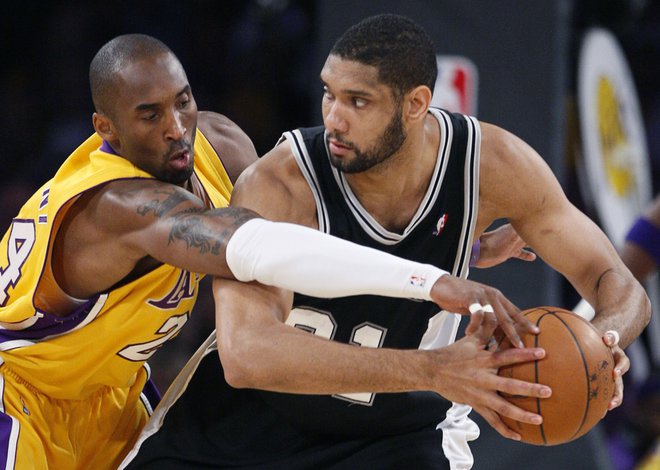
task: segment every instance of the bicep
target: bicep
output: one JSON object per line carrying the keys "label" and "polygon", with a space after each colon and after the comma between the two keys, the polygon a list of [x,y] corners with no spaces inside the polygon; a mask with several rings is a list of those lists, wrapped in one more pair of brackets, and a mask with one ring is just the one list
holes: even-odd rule
{"label": "bicep", "polygon": [[549,210],[543,215],[533,215],[519,226],[515,225],[523,237],[542,259],[554,269],[566,277],[582,296],[593,301],[599,279],[609,270],[620,268],[621,262],[614,248],[609,240],[598,226],[570,203],[566,202],[555,210]]}
{"label": "bicep", "polygon": [[299,169],[291,153],[288,143],[284,142],[263,157],[243,173],[235,185],[230,204],[233,206],[246,208],[255,211],[268,220],[296,223],[317,229],[315,201],[310,188]]}
{"label": "bicep", "polygon": [[164,183],[154,180],[130,181],[113,183],[99,198],[98,205],[94,211],[95,224],[109,236],[113,237],[120,243],[135,250],[140,256],[149,255],[153,256],[167,245],[170,240],[173,223],[185,215],[203,211],[205,208],[203,202],[187,191],[174,185]]}
{"label": "bicep", "polygon": [[567,278],[582,295],[591,297],[599,277],[607,270],[619,265],[620,261],[612,245],[605,235],[589,218],[570,203],[553,173],[540,156],[528,145],[518,138],[507,133],[500,133],[496,138],[494,154],[487,155],[490,160],[484,173],[484,196],[496,210],[498,217],[507,218],[522,237],[544,261]]}

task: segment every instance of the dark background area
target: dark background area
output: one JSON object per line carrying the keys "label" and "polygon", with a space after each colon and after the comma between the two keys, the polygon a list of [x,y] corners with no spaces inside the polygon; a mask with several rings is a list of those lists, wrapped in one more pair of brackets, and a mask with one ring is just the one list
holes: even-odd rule
{"label": "dark background area", "polygon": [[[192,0],[186,2],[109,0],[102,2],[66,1],[3,3],[0,25],[0,223],[3,233],[24,200],[39,186],[48,180],[73,149],[93,132],[91,117],[93,111],[87,78],[88,64],[97,50],[107,41],[119,34],[135,32],[150,34],[164,41],[179,57],[188,75],[199,109],[218,111],[238,123],[252,139],[260,155],[271,149],[283,131],[300,126],[319,124],[321,87],[317,77],[328,50],[337,34],[366,14],[395,11],[411,15],[428,29],[439,23],[437,35],[454,33],[469,25],[477,36],[492,22],[502,23],[482,42],[485,55],[491,54],[490,64],[515,81],[521,61],[515,46],[500,54],[489,53],[506,40],[515,43],[517,31],[510,30],[506,13],[496,14],[499,5],[516,6],[521,14],[559,4],[565,59],[558,66],[563,68],[558,93],[562,102],[554,123],[546,123],[549,146],[561,155],[552,165],[570,199],[597,220],[582,201],[576,176],[570,138],[577,131],[570,115],[575,76],[575,60],[583,31],[592,26],[604,26],[616,34],[626,54],[635,80],[644,117],[656,195],[660,185],[660,2],[655,0],[546,0],[542,3],[526,0],[476,0],[488,13],[471,16],[465,2],[411,0],[394,9],[384,7],[398,2],[259,0],[226,1]],[[194,349],[213,330],[213,302],[205,280],[194,314],[181,335],[158,352],[150,362],[158,385],[163,391]],[[513,130],[537,147],[532,130],[534,116],[524,115],[511,127],[506,120],[507,113],[515,113],[523,98],[528,99],[541,83],[524,83],[512,92],[505,83],[483,81],[480,95],[497,96],[497,106],[479,108],[488,120]],[[556,299],[558,287],[567,306],[576,300],[570,288],[541,280],[548,296]],[[443,4],[441,17],[415,17],[416,11],[436,7]],[[517,265],[506,274],[511,276],[530,277],[529,268]],[[438,44],[438,53],[458,53],[453,43]],[[535,104],[539,114],[547,111],[541,102]],[[497,270],[491,279],[506,278]],[[556,27],[549,16],[546,28]],[[524,31],[528,35],[540,34],[544,31]],[[516,292],[504,291],[516,299]],[[548,51],[557,45],[547,44]]]}
{"label": "dark background area", "polygon": [[[0,17],[0,102],[4,105],[0,117],[0,155],[3,204],[0,213],[0,223],[4,229],[15,211],[12,202],[45,182],[73,148],[92,132],[91,119],[92,107],[87,78],[88,63],[100,46],[116,35],[131,32],[147,33],[162,39],[180,58],[188,74],[199,108],[219,111],[237,122],[253,140],[260,155],[271,148],[282,131],[298,126],[320,123],[320,114],[316,108],[320,95],[319,67],[333,38],[320,38],[322,25],[317,13],[320,5],[337,15],[334,5],[346,8],[347,2],[323,2],[294,0],[247,0],[228,2],[193,0],[187,2],[110,0],[103,3],[55,0],[50,2],[15,2]],[[660,63],[660,3],[656,0],[585,0],[565,3],[570,6],[573,51],[577,50],[581,31],[588,26],[601,25],[612,30],[621,41],[633,72],[646,122],[654,175],[659,175],[660,121]],[[350,2],[359,11],[361,5],[370,5],[364,11],[378,11],[378,2]],[[470,18],[457,17],[458,21],[477,23],[492,21],[490,17]],[[516,107],[516,96],[501,100],[503,107]],[[567,94],[572,90],[572,68],[566,82]],[[507,57],[497,57],[503,67],[507,67]],[[509,59],[515,61],[515,51],[511,51]],[[531,3],[519,0],[521,8]]]}

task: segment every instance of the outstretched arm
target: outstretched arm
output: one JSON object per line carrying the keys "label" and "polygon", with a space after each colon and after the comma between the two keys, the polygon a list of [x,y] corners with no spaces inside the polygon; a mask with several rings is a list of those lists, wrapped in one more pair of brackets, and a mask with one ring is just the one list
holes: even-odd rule
{"label": "outstretched arm", "polygon": [[[289,267],[287,275],[297,274],[297,282],[284,285],[282,276],[275,280],[266,273],[258,274],[260,267],[267,268],[270,263],[252,262],[245,275],[235,271],[239,280],[257,280],[264,284],[274,284],[306,294],[316,284],[327,292],[309,292],[316,297],[341,296],[365,293],[395,297],[410,297],[433,301],[445,310],[472,316],[468,333],[478,326],[485,315],[494,315],[513,344],[522,345],[519,332],[538,332],[537,328],[522,315],[519,310],[495,288],[447,275],[441,275],[441,271],[431,266],[395,258],[385,253],[357,246],[338,239],[330,240],[318,233],[318,242],[309,245],[290,236],[286,238],[298,247],[298,251],[283,252],[272,244],[276,241],[265,235],[244,244],[245,252],[255,245],[271,247],[262,251],[265,259],[277,252],[278,260]],[[292,155],[289,145],[285,142],[274,149],[247,170],[237,182],[232,198],[232,205],[250,208],[275,221],[285,221],[317,228],[316,208],[313,196]],[[316,250],[315,262],[299,271],[294,258],[299,253],[313,254],[303,251],[312,247]],[[324,274],[313,271],[322,267]],[[319,250],[322,238],[325,248]],[[312,235],[304,234],[305,238],[313,239]],[[287,252],[292,257],[286,261]],[[276,271],[268,268],[272,274]]]}

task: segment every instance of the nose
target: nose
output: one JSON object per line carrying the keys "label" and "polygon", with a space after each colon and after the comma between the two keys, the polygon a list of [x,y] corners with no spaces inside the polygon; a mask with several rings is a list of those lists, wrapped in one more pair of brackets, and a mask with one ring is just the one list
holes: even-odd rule
{"label": "nose", "polygon": [[339,133],[343,133],[347,132],[348,128],[348,124],[342,113],[341,104],[335,101],[326,105],[326,111],[325,115],[324,124],[327,130],[331,132]]}
{"label": "nose", "polygon": [[174,111],[170,116],[167,122],[166,133],[166,138],[169,140],[173,140],[177,141],[182,139],[185,135],[186,129],[181,113]]}

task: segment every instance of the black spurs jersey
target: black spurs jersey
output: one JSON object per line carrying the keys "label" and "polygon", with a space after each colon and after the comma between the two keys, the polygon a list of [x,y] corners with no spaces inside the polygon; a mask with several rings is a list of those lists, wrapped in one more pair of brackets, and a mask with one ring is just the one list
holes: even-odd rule
{"label": "black spurs jersey", "polygon": [[[392,233],[381,226],[361,205],[349,186],[343,174],[330,164],[324,127],[305,128],[284,134],[309,185],[316,201],[319,229],[324,232],[404,258],[435,265],[457,276],[467,276],[474,228],[477,214],[480,133],[477,121],[473,118],[432,109],[440,125],[441,137],[437,161],[429,187],[415,215],[402,233]],[[286,323],[334,341],[366,347],[380,347],[402,349],[425,347],[422,340],[434,318],[427,339],[433,341],[433,348],[453,343],[459,320],[455,314],[439,313],[439,307],[431,302],[363,295],[340,298],[325,299],[296,294],[293,308]],[[451,403],[433,392],[375,394],[371,393],[357,393],[328,396],[313,396],[262,392],[263,398],[304,432],[324,434],[353,435],[394,434],[432,422],[440,423]]]}

